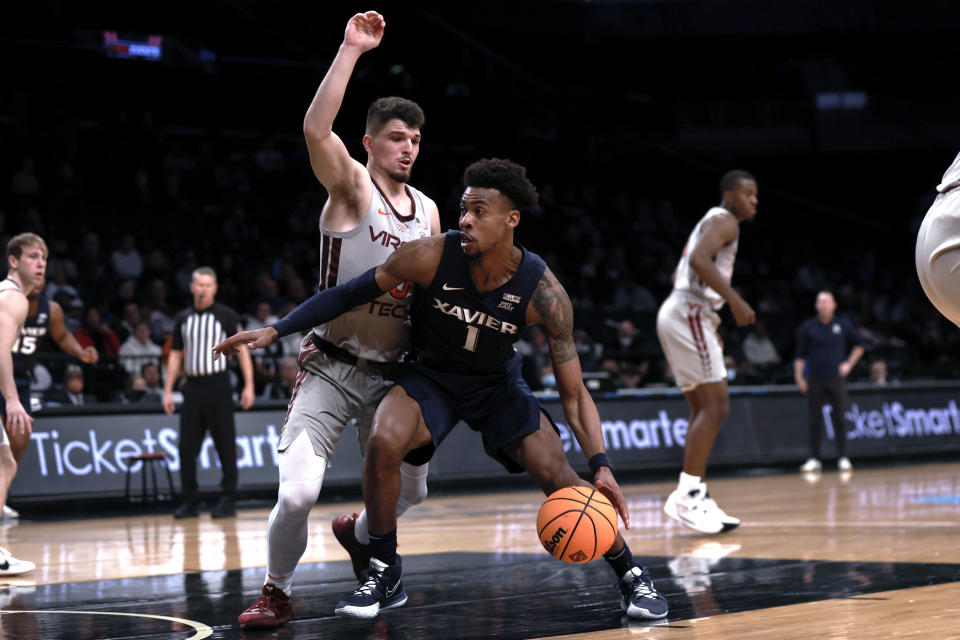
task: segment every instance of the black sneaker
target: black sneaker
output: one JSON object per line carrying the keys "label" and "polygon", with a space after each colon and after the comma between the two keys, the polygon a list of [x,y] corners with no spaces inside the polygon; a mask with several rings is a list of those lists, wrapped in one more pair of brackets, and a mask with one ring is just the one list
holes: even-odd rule
{"label": "black sneaker", "polygon": [[655,588],[647,570],[640,567],[633,567],[622,577],[618,586],[621,593],[621,606],[627,613],[628,617],[643,619],[661,619],[667,616],[669,608],[666,600]]}
{"label": "black sneaker", "polygon": [[195,517],[199,517],[199,507],[197,503],[192,501],[188,501],[181,504],[174,512],[174,518],[181,519]]}
{"label": "black sneaker", "polygon": [[375,558],[371,558],[369,566],[369,576],[366,581],[358,585],[354,591],[340,600],[335,609],[335,613],[339,616],[363,619],[372,619],[376,617],[380,610],[399,607],[406,603],[407,597],[402,582],[402,567],[399,554],[396,565],[387,565]]}
{"label": "black sneaker", "polygon": [[219,518],[232,517],[236,515],[236,511],[234,498],[229,496],[223,496],[211,511],[211,518]]}

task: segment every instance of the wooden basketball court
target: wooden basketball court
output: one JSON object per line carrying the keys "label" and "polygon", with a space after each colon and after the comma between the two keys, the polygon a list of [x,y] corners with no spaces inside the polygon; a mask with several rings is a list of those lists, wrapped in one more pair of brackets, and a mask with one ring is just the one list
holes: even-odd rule
{"label": "wooden basketball court", "polygon": [[643,559],[672,606],[669,618],[652,624],[623,617],[611,572],[602,560],[578,567],[551,558],[539,547],[534,524],[542,495],[535,491],[503,491],[450,495],[433,495],[401,520],[399,536],[409,603],[368,623],[333,616],[335,602],[354,585],[349,562],[330,532],[329,523],[337,513],[359,510],[359,502],[321,503],[312,512],[310,542],[295,581],[296,620],[282,629],[266,632],[243,632],[235,617],[257,597],[263,578],[268,508],[241,509],[237,518],[175,520],[169,515],[133,510],[128,516],[30,522],[28,509],[21,524],[2,526],[0,544],[39,566],[29,575],[0,579],[0,640],[158,638],[369,638],[438,639],[459,638],[697,639],[762,638],[960,638],[960,463],[861,467],[846,477],[829,470],[814,478],[795,473],[748,474],[711,480],[710,491],[724,509],[744,520],[738,530],[709,537],[679,526],[660,509],[674,482],[625,484],[633,526],[625,535],[635,555]]}

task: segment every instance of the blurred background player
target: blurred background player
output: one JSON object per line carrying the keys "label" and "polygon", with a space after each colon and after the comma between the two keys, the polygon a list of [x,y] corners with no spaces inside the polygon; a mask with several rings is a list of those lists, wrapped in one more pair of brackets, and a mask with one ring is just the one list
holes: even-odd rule
{"label": "blurred background player", "polygon": [[[325,324],[315,327],[302,342],[299,358],[300,367],[279,442],[279,486],[277,503],[269,516],[267,569],[260,598],[238,617],[243,628],[274,627],[293,619],[294,610],[290,600],[294,573],[307,544],[309,512],[319,495],[325,470],[346,425],[355,422],[361,453],[365,453],[374,411],[392,383],[400,356],[408,349],[409,282]],[[329,194],[320,219],[322,250],[319,289],[328,289],[383,263],[400,244],[439,232],[439,211],[432,200],[406,183],[419,153],[424,114],[416,102],[396,97],[377,99],[368,110],[363,146],[367,152],[366,166],[353,159],[332,127],[359,55],[380,45],[386,23],[381,15],[372,11],[353,16],[348,22],[340,49],[319,87],[304,119],[304,132],[314,173]],[[365,576],[369,560],[366,513],[339,516],[332,525],[337,539],[349,551],[358,581]],[[403,485],[397,507],[399,514],[426,498],[427,465],[403,465]]]}
{"label": "blurred background player", "polygon": [[[29,389],[21,396],[22,389],[18,389],[14,378],[12,353],[14,345],[20,336],[20,330],[27,317],[29,306],[27,295],[43,283],[48,252],[45,242],[37,234],[25,233],[12,238],[7,245],[8,275],[0,284],[0,394],[0,412],[3,416],[4,430],[0,431],[0,503],[5,504],[8,488],[16,472],[17,464],[11,451],[10,441],[7,435],[8,431],[16,437],[27,436],[31,433],[33,420],[28,411],[29,403]],[[35,568],[34,563],[16,559],[6,549],[0,548],[0,575],[14,575],[27,572]]]}
{"label": "blurred background player", "polygon": [[720,319],[718,312],[726,301],[739,327],[755,322],[755,312],[730,284],[738,247],[740,222],[755,218],[758,202],[758,187],[755,178],[747,171],[733,170],[724,175],[720,184],[722,199],[720,206],[711,208],[695,226],[688,239],[675,272],[673,291],[661,306],[657,318],[657,331],[665,356],[690,408],[689,427],[686,436],[683,467],[677,488],[670,494],[664,506],[665,513],[682,524],[705,533],[717,533],[738,527],[739,520],[723,512],[709,495],[704,480],[708,458],[717,435],[730,410],[727,376],[722,347],[717,336]]}
{"label": "blurred background player", "polygon": [[[865,352],[859,333],[848,319],[834,316],[838,304],[830,291],[820,291],[817,296],[815,304],[817,315],[805,321],[798,330],[797,337],[796,357],[794,361],[794,378],[799,390],[807,395],[810,424],[810,437],[811,449],[810,458],[800,467],[803,472],[816,472],[821,470],[821,437],[825,426],[823,412],[824,404],[829,400],[832,406],[833,429],[838,451],[838,470],[851,471],[853,466],[846,453],[847,405],[846,378]],[[852,345],[846,358],[848,345]]]}
{"label": "blurred background player", "polygon": [[[65,325],[62,307],[42,294],[44,283],[43,281],[27,296],[29,304],[27,317],[21,329],[19,338],[15,341],[12,350],[14,377],[19,396],[28,400],[24,407],[30,413],[29,398],[32,372],[37,361],[38,352],[44,338],[49,334],[62,350],[86,364],[92,364],[98,362],[99,356],[95,347],[82,347]],[[11,452],[18,465],[23,458],[30,440],[30,435],[26,433],[12,434],[8,431]],[[2,514],[4,519],[16,519],[20,514],[4,503]]]}
{"label": "blurred background player", "polygon": [[[234,516],[238,475],[233,394],[227,364],[223,359],[214,359],[211,347],[225,336],[236,332],[239,326],[237,314],[231,308],[215,301],[217,282],[215,271],[208,267],[194,269],[190,285],[194,304],[177,315],[173,333],[163,397],[163,409],[169,415],[174,414],[175,406],[172,390],[182,364],[187,380],[182,389],[183,401],[181,410],[179,450],[182,500],[174,514],[177,519],[199,516],[197,461],[207,430],[211,434],[221,465],[221,498],[211,511],[213,518]],[[241,406],[245,411],[254,404],[253,366],[249,353],[244,349],[238,354],[242,376]]]}
{"label": "blurred background player", "polygon": [[960,154],[958,154],[936,188],[938,195],[924,217],[918,233],[915,255],[917,273],[923,289],[931,303],[949,320],[960,326],[960,275],[956,270],[960,248]]}

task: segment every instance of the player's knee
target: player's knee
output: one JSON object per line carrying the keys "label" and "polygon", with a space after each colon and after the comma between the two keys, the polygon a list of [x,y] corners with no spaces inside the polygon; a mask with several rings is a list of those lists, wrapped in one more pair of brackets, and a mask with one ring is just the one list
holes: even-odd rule
{"label": "player's knee", "polygon": [[278,505],[285,516],[300,517],[306,518],[312,507],[316,502],[319,491],[314,489],[312,483],[299,482],[286,485],[281,485],[278,495]]}
{"label": "player's knee", "polygon": [[401,461],[406,452],[404,449],[405,441],[397,431],[386,428],[374,429],[371,434],[366,447],[366,456],[372,465],[378,467],[387,466],[396,467]]}

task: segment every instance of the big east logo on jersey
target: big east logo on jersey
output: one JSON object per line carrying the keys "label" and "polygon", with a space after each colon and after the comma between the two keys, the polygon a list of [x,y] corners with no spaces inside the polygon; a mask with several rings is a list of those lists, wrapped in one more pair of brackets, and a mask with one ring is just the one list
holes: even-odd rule
{"label": "big east logo on jersey", "polygon": [[501,333],[516,334],[518,327],[511,323],[500,320],[480,311],[475,311],[451,304],[443,302],[436,298],[434,308],[447,315],[455,317],[466,323],[490,328]]}

